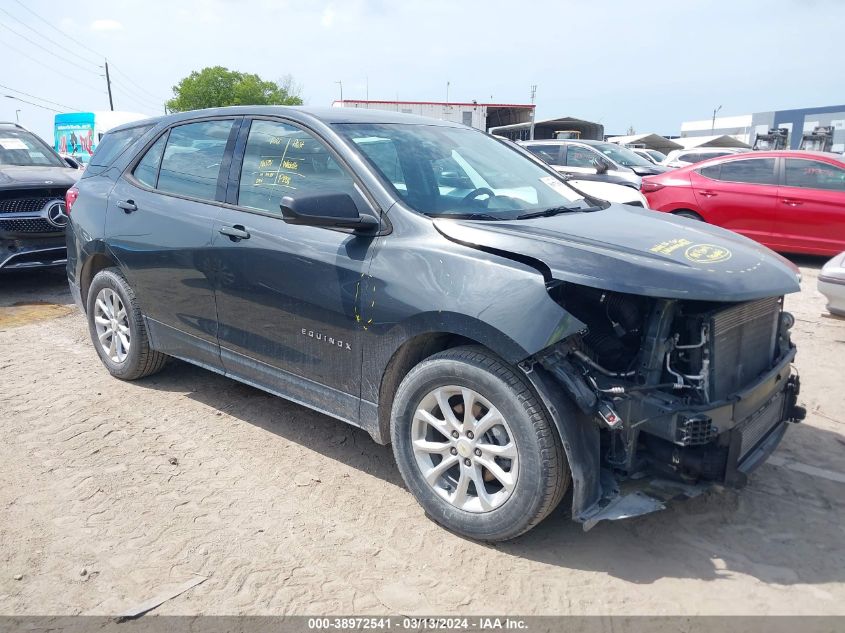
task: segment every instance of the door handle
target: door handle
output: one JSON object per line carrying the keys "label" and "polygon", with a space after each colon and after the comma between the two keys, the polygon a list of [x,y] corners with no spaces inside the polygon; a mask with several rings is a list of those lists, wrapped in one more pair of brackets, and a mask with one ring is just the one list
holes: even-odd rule
{"label": "door handle", "polygon": [[228,236],[232,242],[236,242],[241,240],[250,238],[250,233],[241,225],[235,225],[230,227],[225,226],[219,229],[220,234]]}
{"label": "door handle", "polygon": [[703,190],[698,192],[700,193],[700,194],[707,198],[715,197],[718,193],[708,190]]}
{"label": "door handle", "polygon": [[138,209],[137,205],[135,204],[133,200],[121,200],[116,203],[117,207],[121,209],[127,214],[134,212]]}
{"label": "door handle", "polygon": [[792,199],[786,198],[782,198],[781,201],[783,203],[793,207],[802,205],[803,203],[800,201]]}

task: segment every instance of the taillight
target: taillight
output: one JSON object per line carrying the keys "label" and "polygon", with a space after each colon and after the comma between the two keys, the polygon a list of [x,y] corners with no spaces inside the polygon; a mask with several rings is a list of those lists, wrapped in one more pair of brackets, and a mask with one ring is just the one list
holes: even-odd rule
{"label": "taillight", "polygon": [[641,183],[641,193],[650,193],[655,192],[665,187],[665,185],[656,182],[643,179]]}
{"label": "taillight", "polygon": [[68,215],[71,213],[73,205],[77,199],[79,194],[79,190],[75,187],[70,187],[72,188],[68,189],[65,195],[65,206],[66,214]]}

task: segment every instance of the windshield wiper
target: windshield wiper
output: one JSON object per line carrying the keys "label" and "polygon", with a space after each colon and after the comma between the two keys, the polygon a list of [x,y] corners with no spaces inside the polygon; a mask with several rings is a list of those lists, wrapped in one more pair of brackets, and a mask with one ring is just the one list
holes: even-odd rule
{"label": "windshield wiper", "polygon": [[553,207],[539,211],[522,214],[516,217],[517,220],[528,219],[542,217],[548,217],[564,213],[578,211],[583,211],[591,208],[584,208],[565,206],[559,206],[557,207]]}
{"label": "windshield wiper", "polygon": [[496,221],[504,219],[488,213],[428,213],[429,217],[436,218],[464,219],[477,220],[492,220]]}

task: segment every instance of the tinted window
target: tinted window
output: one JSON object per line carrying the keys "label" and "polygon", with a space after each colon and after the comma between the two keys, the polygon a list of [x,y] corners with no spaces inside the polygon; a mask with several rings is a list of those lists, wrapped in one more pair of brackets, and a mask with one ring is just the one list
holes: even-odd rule
{"label": "tinted window", "polygon": [[560,165],[560,154],[561,146],[557,145],[527,145],[526,149],[547,163],[554,165]]}
{"label": "tinted window", "polygon": [[166,145],[158,179],[158,190],[208,200],[214,200],[220,168],[229,134],[233,123],[231,119],[220,121],[207,121],[182,125],[172,128]]}
{"label": "tinted window", "polygon": [[282,197],[301,193],[354,193],[354,182],[347,172],[343,170],[320,142],[310,134],[300,129],[286,124],[266,121],[253,121],[249,133],[240,181],[238,205],[267,211],[281,215],[280,205]]}
{"label": "tinted window", "polygon": [[398,152],[395,142],[391,138],[368,137],[354,138],[359,148],[381,173],[400,192],[407,190],[404,173],[399,160]]}
{"label": "tinted window", "polygon": [[68,166],[39,138],[27,131],[19,128],[4,128],[0,132],[0,165],[39,166]]}
{"label": "tinted window", "polygon": [[786,159],[785,166],[785,186],[845,191],[845,169],[821,161],[798,159]]}
{"label": "tinted window", "polygon": [[697,170],[700,174],[706,177],[717,180],[720,179],[721,164],[717,164],[704,167]]}
{"label": "tinted window", "polygon": [[146,153],[133,172],[136,179],[151,188],[155,188],[157,184],[158,173],[165,145],[167,141],[167,134],[164,134]]}
{"label": "tinted window", "polygon": [[569,145],[566,149],[567,160],[566,161],[567,166],[574,167],[595,168],[598,157],[596,153],[591,150],[578,146]]}
{"label": "tinted window", "polygon": [[112,132],[106,133],[99,142],[95,151],[91,159],[90,164],[96,166],[108,166],[134,142],[138,139],[152,127],[150,124],[146,126],[139,126]]}
{"label": "tinted window", "polygon": [[722,163],[719,176],[719,180],[725,181],[758,184],[776,184],[774,170],[775,158],[766,158],[764,159],[754,159],[738,160]]}

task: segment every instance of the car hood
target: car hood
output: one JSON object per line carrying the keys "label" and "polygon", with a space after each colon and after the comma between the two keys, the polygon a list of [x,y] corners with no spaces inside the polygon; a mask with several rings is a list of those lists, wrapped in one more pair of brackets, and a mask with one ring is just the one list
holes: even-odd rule
{"label": "car hood", "polygon": [[82,173],[77,169],[53,166],[30,166],[0,165],[0,188],[14,188],[56,186],[70,186],[74,184]]}
{"label": "car hood", "polygon": [[435,220],[436,228],[446,237],[457,242],[523,260],[541,261],[554,279],[607,290],[655,297],[718,301],[744,301],[800,291],[798,269],[787,260],[759,244],[729,231],[698,222],[628,206],[613,205],[597,212],[573,212],[545,218],[507,221]]}
{"label": "car hood", "polygon": [[644,176],[653,175],[664,173],[671,170],[670,168],[660,165],[653,164],[646,166],[635,166],[629,167],[634,173],[640,176]]}

